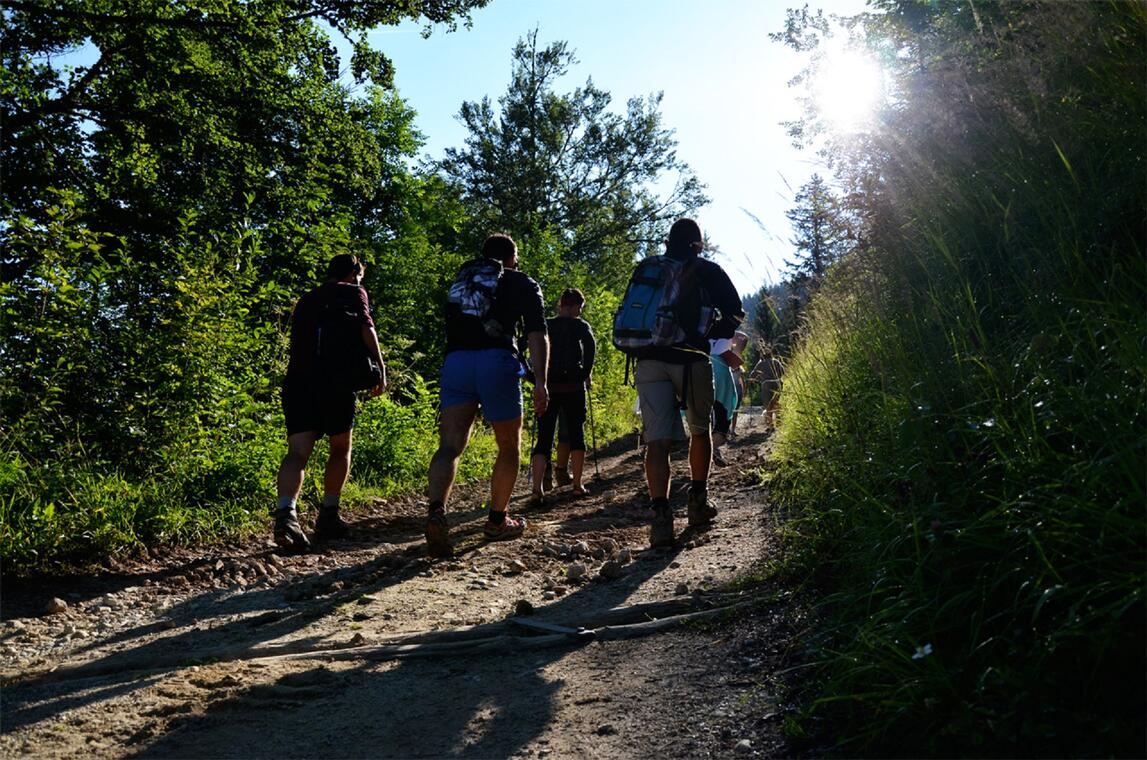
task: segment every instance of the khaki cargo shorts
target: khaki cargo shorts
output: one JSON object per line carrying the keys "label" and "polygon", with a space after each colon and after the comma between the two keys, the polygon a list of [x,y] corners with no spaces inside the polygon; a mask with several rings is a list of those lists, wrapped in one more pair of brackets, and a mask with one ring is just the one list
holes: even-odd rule
{"label": "khaki cargo shorts", "polygon": [[710,361],[702,360],[687,364],[675,364],[657,360],[643,359],[638,361],[634,373],[646,441],[681,440],[685,438],[680,412],[680,400],[684,394],[686,405],[686,421],[691,435],[704,435],[709,432],[714,395],[713,375]]}

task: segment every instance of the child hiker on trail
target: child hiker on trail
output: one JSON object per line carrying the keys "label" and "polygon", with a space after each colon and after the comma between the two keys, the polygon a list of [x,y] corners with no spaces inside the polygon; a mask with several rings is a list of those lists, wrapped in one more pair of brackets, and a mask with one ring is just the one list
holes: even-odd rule
{"label": "child hiker on trail", "polygon": [[554,434],[560,418],[564,419],[569,436],[568,471],[560,457],[556,471],[558,486],[570,484],[572,494],[579,496],[589,493],[582,482],[586,451],[584,430],[587,408],[586,397],[596,353],[596,345],[591,326],[580,317],[585,305],[585,296],[576,288],[567,288],[559,299],[558,316],[546,320],[550,343],[548,384],[549,392],[549,406],[539,419],[538,434],[531,458],[533,490],[530,500],[531,506],[541,505],[546,487],[545,471],[550,462]]}

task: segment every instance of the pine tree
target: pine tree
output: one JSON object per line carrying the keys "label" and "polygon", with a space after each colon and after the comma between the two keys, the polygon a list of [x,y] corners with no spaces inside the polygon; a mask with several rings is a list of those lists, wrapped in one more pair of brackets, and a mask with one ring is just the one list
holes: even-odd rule
{"label": "pine tree", "polygon": [[792,284],[815,290],[822,280],[828,268],[843,253],[848,237],[848,226],[839,199],[819,175],[814,174],[807,184],[802,186],[795,199],[795,206],[785,214],[792,223],[795,236],[793,242],[797,252],[795,258],[785,262]]}

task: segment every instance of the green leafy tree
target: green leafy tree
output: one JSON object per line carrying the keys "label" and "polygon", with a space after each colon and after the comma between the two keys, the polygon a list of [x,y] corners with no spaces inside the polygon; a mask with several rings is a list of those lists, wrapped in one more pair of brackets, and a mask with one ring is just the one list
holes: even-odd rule
{"label": "green leafy tree", "polygon": [[[636,252],[661,239],[669,222],[706,202],[702,186],[689,167],[676,157],[673,132],[662,124],[659,108],[661,95],[630,98],[622,115],[611,111],[612,96],[589,81],[570,92],[558,92],[557,86],[577,60],[564,41],[539,48],[536,30],[514,47],[511,85],[495,106],[488,98],[463,104],[458,116],[469,132],[464,148],[448,149],[440,165],[443,175],[459,185],[469,219],[470,236],[477,238],[494,228],[510,232],[529,250],[531,240],[547,229],[563,243],[566,265],[581,264],[614,283],[627,276]],[[673,183],[668,193],[659,196],[653,185],[669,180]]]}
{"label": "green leafy tree", "polygon": [[[54,5],[31,2],[6,2],[3,17],[4,86],[0,90],[0,157],[5,167],[2,214],[39,218],[49,186],[79,193],[84,223],[122,239],[133,257],[147,256],[158,241],[178,232],[177,220],[190,211],[212,224],[242,223],[283,240],[283,247],[268,239],[269,272],[308,272],[311,261],[295,267],[288,250],[301,247],[364,198],[385,205],[378,192],[388,179],[386,153],[399,145],[379,125],[379,97],[354,98],[341,79],[343,65],[329,35],[340,34],[354,42],[349,68],[356,80],[388,87],[393,74],[389,60],[365,44],[366,30],[410,18],[449,23],[487,0],[433,0],[415,3],[386,0],[352,4],[305,0],[281,0],[252,4],[230,0],[220,3],[139,0],[111,5],[95,0]],[[9,259],[4,264],[18,269],[27,264]]]}

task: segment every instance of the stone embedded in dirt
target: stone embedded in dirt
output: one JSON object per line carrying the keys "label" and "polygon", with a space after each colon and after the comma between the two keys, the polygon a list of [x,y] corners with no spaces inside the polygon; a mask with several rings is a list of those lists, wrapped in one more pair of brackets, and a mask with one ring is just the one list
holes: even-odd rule
{"label": "stone embedded in dirt", "polygon": [[579,562],[574,562],[567,568],[566,575],[567,579],[574,581],[580,580],[587,574],[588,570],[584,564]]}
{"label": "stone embedded in dirt", "polygon": [[600,736],[616,735],[618,733],[616,728],[611,724],[603,724],[596,729],[595,733]]}
{"label": "stone embedded in dirt", "polygon": [[746,754],[752,751],[752,742],[748,739],[742,739],[736,744],[735,749],[736,752],[742,754]]}
{"label": "stone embedded in dirt", "polygon": [[68,608],[68,604],[62,599],[54,597],[48,601],[45,607],[45,615],[53,615],[65,612]]}
{"label": "stone embedded in dirt", "polygon": [[525,572],[528,568],[525,563],[518,559],[509,561],[507,571],[510,574],[516,574]]}
{"label": "stone embedded in dirt", "polygon": [[626,564],[632,561],[632,553],[630,549],[624,548],[619,551],[617,555],[617,561],[622,564]]}
{"label": "stone embedded in dirt", "polygon": [[675,593],[677,596],[687,595],[691,592],[687,583],[679,583],[676,588]]}
{"label": "stone embedded in dirt", "polygon": [[605,580],[613,580],[619,578],[623,573],[622,565],[619,562],[610,560],[604,563],[598,573],[599,577]]}
{"label": "stone embedded in dirt", "polygon": [[548,600],[552,600],[557,596],[553,590],[544,590],[543,593],[543,599]]}
{"label": "stone embedded in dirt", "polygon": [[571,545],[570,553],[577,556],[585,556],[590,555],[591,549],[588,542],[584,541],[579,541]]}
{"label": "stone embedded in dirt", "polygon": [[516,615],[524,616],[534,614],[535,609],[532,603],[525,599],[520,599],[515,602],[514,610]]}

